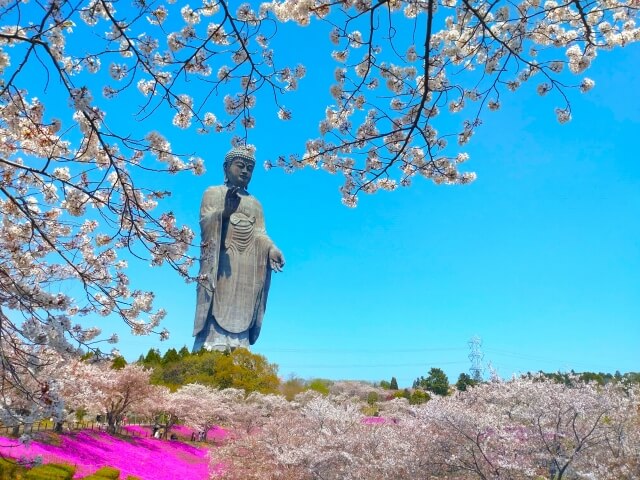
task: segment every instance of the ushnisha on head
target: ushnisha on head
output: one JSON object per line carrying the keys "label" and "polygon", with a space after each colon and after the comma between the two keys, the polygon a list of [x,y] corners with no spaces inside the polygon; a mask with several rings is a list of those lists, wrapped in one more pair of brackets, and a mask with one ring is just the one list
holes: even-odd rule
{"label": "ushnisha on head", "polygon": [[255,165],[255,158],[250,150],[246,148],[238,147],[229,151],[225,156],[223,165],[225,176],[225,185],[231,188],[241,189],[245,190],[250,182]]}

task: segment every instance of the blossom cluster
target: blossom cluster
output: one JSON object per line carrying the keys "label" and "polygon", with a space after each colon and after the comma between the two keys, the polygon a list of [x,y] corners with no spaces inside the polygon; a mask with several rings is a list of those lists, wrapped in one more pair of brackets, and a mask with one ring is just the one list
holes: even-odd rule
{"label": "blossom cluster", "polygon": [[[319,126],[321,137],[307,141],[305,152],[282,166],[287,169],[310,167],[344,175],[341,191],[345,205],[356,206],[358,192],[372,193],[411,185],[413,176],[422,176],[438,184],[467,184],[475,179],[475,173],[461,171],[457,159],[482,121],[483,112],[499,110],[507,91],[514,91],[527,81],[538,81],[537,90],[541,96],[553,92],[560,105],[555,110],[557,120],[563,124],[571,119],[571,106],[565,91],[572,86],[585,93],[595,86],[593,80],[584,77],[575,84],[570,75],[583,75],[601,50],[627,45],[640,39],[640,29],[636,25],[639,5],[633,0],[615,0],[589,3],[578,0],[524,0],[513,3],[507,2],[424,0],[380,2],[275,0],[261,7],[282,22],[294,22],[304,27],[315,20],[331,24],[330,40],[336,48],[331,55],[336,65],[331,93],[333,100]],[[414,32],[410,35],[391,35],[387,32]]]}

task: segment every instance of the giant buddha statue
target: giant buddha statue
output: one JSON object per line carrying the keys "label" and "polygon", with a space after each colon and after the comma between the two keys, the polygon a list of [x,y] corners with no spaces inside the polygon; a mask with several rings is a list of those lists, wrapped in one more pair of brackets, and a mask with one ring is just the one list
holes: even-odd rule
{"label": "giant buddha statue", "polygon": [[251,151],[245,148],[235,148],[226,154],[223,165],[225,177],[224,185],[209,187],[204,193],[200,210],[201,250],[199,282],[197,289],[197,302],[193,334],[196,338],[193,350],[222,350],[244,347],[254,344],[259,335],[266,306],[272,271],[281,272],[285,261],[282,253],[267,235],[262,207],[258,200],[247,191],[255,165],[255,159]]}

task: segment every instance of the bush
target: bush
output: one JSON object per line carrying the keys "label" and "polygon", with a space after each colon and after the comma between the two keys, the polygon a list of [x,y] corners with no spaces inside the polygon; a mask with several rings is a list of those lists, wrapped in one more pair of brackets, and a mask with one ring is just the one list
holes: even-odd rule
{"label": "bush", "polygon": [[377,406],[373,405],[366,405],[368,406],[362,408],[362,412],[364,416],[371,417],[378,416],[379,414],[379,409]]}
{"label": "bush", "polygon": [[120,470],[112,467],[102,467],[94,472],[94,473],[86,477],[83,477],[82,480],[118,480],[120,476]]}
{"label": "bush", "polygon": [[103,467],[99,469],[93,474],[107,479],[111,479],[116,480],[119,478],[120,474],[120,470],[117,469],[112,467]]}
{"label": "bush", "polygon": [[75,466],[67,464],[55,464],[51,463],[37,466],[27,471],[24,477],[25,480],[71,480],[75,472]]}
{"label": "bush", "polygon": [[325,380],[321,379],[314,379],[307,385],[308,389],[318,392],[325,396],[329,394],[330,392],[329,382]]}
{"label": "bush", "polygon": [[431,396],[426,392],[422,390],[418,389],[416,389],[411,395],[409,401],[410,404],[414,405],[418,405],[426,402],[431,399]]}
{"label": "bush", "polygon": [[18,464],[13,460],[8,459],[0,458],[0,480],[7,480],[22,479],[27,470],[26,468]]}
{"label": "bush", "polygon": [[408,400],[410,400],[411,396],[411,392],[407,389],[405,387],[405,389],[397,391],[393,394],[393,398],[404,398]]}

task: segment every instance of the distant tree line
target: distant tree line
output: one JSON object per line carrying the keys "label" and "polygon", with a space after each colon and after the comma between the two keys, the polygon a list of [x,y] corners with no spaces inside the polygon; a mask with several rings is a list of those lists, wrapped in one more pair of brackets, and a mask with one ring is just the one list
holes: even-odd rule
{"label": "distant tree line", "polygon": [[[583,382],[594,382],[600,385],[604,385],[612,383],[617,384],[640,384],[640,372],[628,372],[622,375],[618,370],[614,374],[599,372],[588,372],[576,373],[573,369],[569,372],[561,372],[553,373],[537,372],[540,374],[559,383],[567,385],[571,384],[576,377]],[[526,376],[530,377],[535,376],[528,372]]]}
{"label": "distant tree line", "polygon": [[[429,371],[427,376],[420,376],[413,381],[412,390],[407,389],[401,390],[393,396],[408,398],[412,404],[422,403],[423,398],[429,399],[431,394],[446,396],[457,390],[462,392],[483,382],[475,380],[467,373],[460,373],[455,384],[450,384],[448,377],[442,369],[433,367]],[[628,372],[623,374],[618,371],[614,373],[576,372],[572,370],[568,372],[562,372],[548,373],[540,371],[535,373],[528,372],[521,377],[526,378],[545,378],[566,385],[570,385],[576,381],[597,383],[598,385],[617,384],[627,385],[640,384],[640,372]],[[398,390],[397,377],[392,377],[391,381],[383,380],[378,383],[380,387],[387,390]],[[426,393],[426,397],[421,392]]]}
{"label": "distant tree line", "polygon": [[[483,382],[474,379],[467,373],[461,372],[453,385],[444,371],[436,367],[431,368],[426,375],[417,377],[410,388],[400,388],[396,377],[375,383],[351,381],[334,381],[320,378],[304,379],[293,374],[285,380],[278,378],[278,366],[268,361],[265,357],[242,348],[224,352],[203,350],[193,353],[185,346],[178,350],[170,348],[163,354],[157,349],[152,348],[138,359],[137,363],[153,370],[151,383],[166,386],[173,390],[191,383],[197,383],[219,389],[236,388],[247,392],[280,393],[290,400],[303,391],[310,390],[326,395],[347,391],[373,405],[379,400],[387,400],[391,398],[405,398],[412,404],[421,404],[431,399],[433,395],[446,396],[456,391],[463,392]],[[623,373],[584,372],[578,373],[572,370],[568,372],[528,372],[521,376],[527,378],[544,378],[567,385],[576,380],[604,385],[611,383],[630,384],[640,384],[640,373],[634,372]],[[121,357],[114,360],[114,368],[122,367],[125,360]]]}

